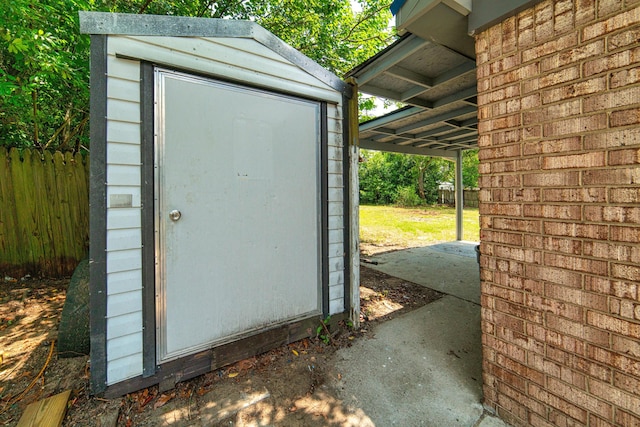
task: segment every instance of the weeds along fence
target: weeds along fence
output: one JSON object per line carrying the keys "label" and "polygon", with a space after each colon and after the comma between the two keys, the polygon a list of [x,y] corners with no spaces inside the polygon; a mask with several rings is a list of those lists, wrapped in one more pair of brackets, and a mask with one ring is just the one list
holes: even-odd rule
{"label": "weeds along fence", "polygon": [[0,148],[0,275],[18,278],[29,274],[35,277],[64,277],[72,274],[79,261],[87,256],[89,239],[89,158],[78,154],[32,150],[21,150]]}
{"label": "weeds along fence", "polygon": [[[463,195],[464,207],[472,207],[477,208],[479,204],[478,198],[479,190],[473,189],[468,190],[463,190]],[[455,192],[451,190],[438,190],[438,203],[445,205],[455,205]]]}

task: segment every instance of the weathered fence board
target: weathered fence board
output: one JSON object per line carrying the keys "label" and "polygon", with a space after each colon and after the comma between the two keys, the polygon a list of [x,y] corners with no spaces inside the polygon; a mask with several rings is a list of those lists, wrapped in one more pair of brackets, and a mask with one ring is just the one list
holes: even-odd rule
{"label": "weathered fence board", "polygon": [[18,278],[27,274],[46,277],[61,277],[71,275],[78,262],[87,256],[89,229],[89,192],[88,177],[89,159],[79,154],[26,150],[0,148],[0,274]]}
{"label": "weathered fence board", "polygon": [[[478,195],[479,191],[476,189],[465,189],[463,192],[464,207],[478,207]],[[455,192],[451,190],[444,190],[442,189],[438,191],[438,203],[446,205],[455,205]]]}

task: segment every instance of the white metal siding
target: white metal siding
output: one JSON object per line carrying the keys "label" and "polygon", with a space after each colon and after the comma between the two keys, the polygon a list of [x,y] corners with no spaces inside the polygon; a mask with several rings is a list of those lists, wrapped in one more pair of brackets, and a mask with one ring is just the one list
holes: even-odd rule
{"label": "white metal siding", "polygon": [[342,95],[253,39],[215,38],[185,38],[109,36],[107,66],[107,329],[107,384],[111,385],[142,374],[142,290],[140,125],[140,62],[124,59],[115,55],[131,57],[283,92],[328,101],[329,217],[329,284],[330,314],[344,312],[344,276],[343,207],[342,150]]}
{"label": "white metal siding", "polygon": [[340,102],[336,104],[329,104],[327,113],[328,121],[328,170],[329,174],[328,185],[329,217],[328,216],[329,250],[328,258],[329,266],[329,314],[335,314],[344,312],[344,247],[343,228],[344,220],[343,203],[342,154],[343,144],[342,121],[342,106]]}
{"label": "white metal siding", "polygon": [[142,374],[142,275],[140,179],[141,174],[140,157],[140,62],[116,58],[109,39],[107,65],[107,264],[107,384],[112,384]]}
{"label": "white metal siding", "polygon": [[121,55],[152,61],[162,65],[173,66],[251,85],[268,88],[283,92],[310,97],[316,99],[337,102],[341,102],[341,94],[256,41],[251,39],[219,38],[136,36],[110,36],[109,49]]}

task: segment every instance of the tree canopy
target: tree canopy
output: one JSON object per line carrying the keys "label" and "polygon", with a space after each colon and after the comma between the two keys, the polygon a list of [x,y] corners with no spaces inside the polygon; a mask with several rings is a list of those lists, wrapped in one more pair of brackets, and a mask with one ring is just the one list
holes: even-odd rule
{"label": "tree canopy", "polygon": [[78,11],[85,10],[253,20],[269,30],[289,44],[336,74],[341,75],[390,43],[394,37],[388,26],[390,0],[359,0],[360,10],[355,13],[350,0],[67,0],[41,0],[35,3],[29,0],[10,0],[0,15],[0,103],[0,145],[76,151],[89,146],[88,128],[89,108],[89,36],[79,34]]}

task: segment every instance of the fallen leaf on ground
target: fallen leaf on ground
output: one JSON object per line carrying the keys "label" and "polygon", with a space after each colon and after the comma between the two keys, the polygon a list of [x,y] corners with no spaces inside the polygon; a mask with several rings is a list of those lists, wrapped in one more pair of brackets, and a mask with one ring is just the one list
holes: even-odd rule
{"label": "fallen leaf on ground", "polygon": [[234,377],[238,376],[238,372],[232,372],[234,373],[229,373],[228,377],[230,378],[234,378]]}
{"label": "fallen leaf on ground", "polygon": [[172,395],[162,394],[158,399],[154,405],[154,409],[156,409],[163,406],[164,405],[172,399]]}

